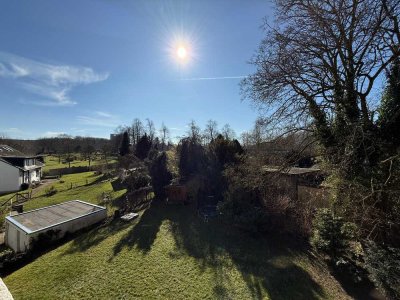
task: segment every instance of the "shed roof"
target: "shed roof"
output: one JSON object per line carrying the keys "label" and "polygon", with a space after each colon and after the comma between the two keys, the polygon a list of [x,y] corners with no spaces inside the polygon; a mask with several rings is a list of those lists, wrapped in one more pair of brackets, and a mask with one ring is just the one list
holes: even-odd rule
{"label": "shed roof", "polygon": [[105,210],[106,208],[82,201],[78,200],[72,200],[59,204],[37,209],[33,210],[13,216],[7,216],[6,219],[27,233],[31,233],[39,231],[79,218],[92,214],[101,210]]}

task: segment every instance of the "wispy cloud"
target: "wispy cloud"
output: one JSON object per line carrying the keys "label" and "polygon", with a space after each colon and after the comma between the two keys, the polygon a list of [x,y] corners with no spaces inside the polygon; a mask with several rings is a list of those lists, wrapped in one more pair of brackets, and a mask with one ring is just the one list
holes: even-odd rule
{"label": "wispy cloud", "polygon": [[210,80],[219,80],[236,79],[242,79],[248,77],[243,75],[244,76],[231,76],[213,77],[206,77],[188,78],[184,78],[180,80],[184,81],[193,81]]}
{"label": "wispy cloud", "polygon": [[19,87],[33,94],[40,96],[40,100],[24,101],[27,103],[42,105],[73,105],[77,102],[70,98],[69,94],[72,89],[79,85],[85,85],[105,80],[109,77],[109,73],[96,73],[93,69],[86,67],[45,63],[4,52],[0,52],[0,77],[13,79]]}
{"label": "wispy cloud", "polygon": [[92,114],[88,116],[84,116],[82,115],[77,117],[78,122],[85,125],[93,126],[112,127],[116,127],[120,124],[120,120],[118,116],[105,112],[101,111],[97,111]]}
{"label": "wispy cloud", "polygon": [[48,131],[44,133],[41,135],[44,137],[55,137],[65,134],[65,132],[64,132]]}
{"label": "wispy cloud", "polygon": [[172,131],[183,131],[184,129],[177,127],[170,127],[169,129]]}

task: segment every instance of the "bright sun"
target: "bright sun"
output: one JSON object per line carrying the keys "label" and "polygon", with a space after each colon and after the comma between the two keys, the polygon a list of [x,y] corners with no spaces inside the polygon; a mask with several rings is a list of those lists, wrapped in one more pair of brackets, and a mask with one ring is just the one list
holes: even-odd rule
{"label": "bright sun", "polygon": [[179,47],[178,48],[176,53],[178,58],[182,60],[184,60],[187,56],[187,51],[185,47],[181,46]]}

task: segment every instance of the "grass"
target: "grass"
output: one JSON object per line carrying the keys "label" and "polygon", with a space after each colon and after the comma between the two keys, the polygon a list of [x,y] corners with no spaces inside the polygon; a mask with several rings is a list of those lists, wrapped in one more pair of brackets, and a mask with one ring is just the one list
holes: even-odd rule
{"label": "grass", "polygon": [[[43,170],[46,171],[54,169],[63,168],[67,168],[69,167],[69,163],[65,162],[65,158],[62,157],[60,162],[58,156],[55,156],[49,155],[45,157],[45,166]],[[89,162],[88,160],[84,160],[80,155],[76,154],[75,154],[71,156],[73,156],[77,158],[77,159],[71,162],[70,165],[72,167],[85,166],[89,166]],[[103,157],[98,156],[91,160],[91,166],[102,164],[106,163]],[[117,162],[115,158],[108,158],[107,161],[109,163],[113,163]]]}
{"label": "grass", "polygon": [[[93,172],[80,173],[67,175],[63,175],[60,180],[49,185],[48,187],[53,186],[57,189],[57,193],[54,195],[49,197],[45,195],[46,188],[41,189],[32,199],[24,203],[24,211],[26,211],[38,208],[61,203],[67,201],[76,199],[86,201],[91,203],[103,205],[102,200],[102,196],[103,192],[110,193],[112,199],[116,199],[123,195],[127,190],[123,190],[114,192],[109,181],[103,181],[101,175],[97,175]],[[10,198],[14,193],[0,196],[0,203],[1,203]],[[110,203],[107,204],[110,215],[115,210],[115,206]],[[1,216],[1,225],[4,221],[5,214],[10,211],[5,212]],[[71,183],[73,188],[71,190]]]}
{"label": "grass", "polygon": [[[16,300],[21,299],[341,299],[348,298],[336,280],[327,272],[326,267],[311,255],[306,249],[272,237],[252,237],[216,220],[205,223],[197,217],[191,208],[186,206],[169,206],[154,202],[149,208],[141,213],[140,218],[129,224],[114,221],[109,225],[96,228],[49,252],[3,279]],[[83,187],[79,192],[74,190],[62,192],[55,196],[58,200],[78,198],[96,202],[95,194],[101,192],[103,188],[109,188],[108,184],[98,183],[91,186]]]}

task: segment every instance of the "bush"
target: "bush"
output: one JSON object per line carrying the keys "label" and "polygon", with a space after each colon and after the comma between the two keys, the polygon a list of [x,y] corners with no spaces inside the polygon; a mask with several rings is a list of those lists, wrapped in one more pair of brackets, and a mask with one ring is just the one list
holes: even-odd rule
{"label": "bush", "polygon": [[129,175],[123,179],[123,184],[126,185],[128,190],[131,191],[136,190],[140,188],[149,186],[151,179],[148,175],[139,171],[135,172],[133,172]]}
{"label": "bush", "polygon": [[15,260],[15,253],[12,249],[8,248],[4,249],[0,252],[0,266],[2,267]]}
{"label": "bush", "polygon": [[50,187],[45,189],[45,195],[48,196],[48,197],[53,195],[57,193],[58,192],[56,188],[53,186]]}
{"label": "bush", "polygon": [[38,252],[42,251],[54,243],[60,236],[61,230],[57,229],[56,230],[50,229],[50,230],[40,233],[37,237],[33,238],[31,238],[31,246],[30,251],[34,252]]}
{"label": "bush", "polygon": [[379,246],[373,242],[368,242],[365,251],[365,268],[369,271],[371,280],[384,292],[389,299],[400,299],[400,249],[396,248]]}
{"label": "bush", "polygon": [[21,190],[27,190],[30,186],[30,184],[28,183],[22,183],[21,186]]}
{"label": "bush", "polygon": [[311,239],[311,244],[318,250],[329,255],[333,258],[336,258],[342,255],[349,249],[350,241],[354,238],[355,228],[354,224],[346,222],[341,217],[335,216],[331,210],[325,208],[317,211],[313,224],[313,231]]}
{"label": "bush", "polygon": [[226,201],[224,202],[219,202],[218,209],[225,219],[244,230],[253,233],[258,233],[264,231],[266,226],[266,222],[267,218],[261,207],[257,207],[247,202]]}

